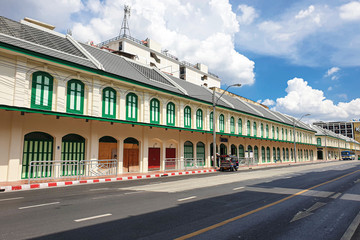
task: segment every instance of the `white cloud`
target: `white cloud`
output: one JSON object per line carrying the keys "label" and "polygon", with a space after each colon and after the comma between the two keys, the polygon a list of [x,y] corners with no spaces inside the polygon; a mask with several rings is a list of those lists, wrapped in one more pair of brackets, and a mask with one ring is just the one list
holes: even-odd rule
{"label": "white cloud", "polygon": [[333,67],[331,68],[326,72],[325,77],[328,77],[334,74],[340,70],[340,68],[338,67]]}
{"label": "white cloud", "polygon": [[342,19],[350,21],[359,20],[360,20],[360,2],[358,1],[352,1],[352,2],[345,4],[340,7],[340,11],[339,15]]}
{"label": "white cloud", "polygon": [[265,99],[263,102],[262,100],[256,101],[267,106],[271,106],[275,105],[275,101],[270,99]]}
{"label": "white cloud", "polygon": [[[129,20],[130,31],[132,36],[139,39],[151,38],[160,43],[163,49],[169,49],[170,53],[175,55],[181,59],[194,63],[200,62],[209,66],[209,71],[216,73],[222,80],[222,84],[240,83],[244,85],[249,85],[253,84],[255,80],[254,70],[254,62],[249,59],[235,50],[234,41],[234,36],[239,30],[239,24],[236,15],[232,10],[228,1],[221,0],[203,1],[177,0],[156,0],[152,1],[130,0],[125,3],[131,5],[131,16]],[[111,38],[117,36],[120,30],[123,14],[123,7],[125,0],[103,1],[101,8],[98,8],[98,1],[94,0],[87,4],[85,11],[95,11],[94,8],[97,9],[96,15],[86,22],[78,22],[74,25],[73,32],[74,37],[82,41],[92,40],[95,42],[100,42]]]}
{"label": "white cloud", "polygon": [[294,17],[297,19],[300,19],[310,16],[311,14],[315,9],[316,8],[312,5],[311,5],[307,8],[309,9],[304,10],[300,10],[298,14]]}
{"label": "white cloud", "polygon": [[246,25],[251,24],[254,20],[254,19],[258,17],[258,15],[256,11],[253,7],[242,4],[238,6],[238,9],[241,13],[241,15],[238,15],[237,18],[240,25],[242,24]]}
{"label": "white cloud", "polygon": [[[310,112],[312,120],[322,120],[326,121],[337,120],[346,120],[350,118],[360,118],[360,110],[359,106],[360,102],[360,97],[349,102],[341,102],[337,104],[325,97],[323,91],[311,88],[307,82],[300,78],[293,78],[287,82],[288,86],[286,89],[287,95],[282,98],[277,98],[274,110],[294,116],[299,116]],[[341,97],[347,97],[346,95]]]}
{"label": "white cloud", "polygon": [[328,91],[332,91],[333,89],[334,88],[330,86],[329,88],[328,86]]}

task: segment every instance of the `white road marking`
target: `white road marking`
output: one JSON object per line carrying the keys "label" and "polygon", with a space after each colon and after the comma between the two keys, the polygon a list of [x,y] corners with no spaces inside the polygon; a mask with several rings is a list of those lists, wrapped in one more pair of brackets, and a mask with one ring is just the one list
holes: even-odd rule
{"label": "white road marking", "polygon": [[48,203],[36,205],[21,207],[17,209],[24,209],[38,207],[52,205],[61,203],[59,202],[51,202],[53,203]]}
{"label": "white road marking", "polygon": [[332,196],[330,197],[334,199],[335,199],[339,197],[342,193],[336,193]]}
{"label": "white road marking", "polygon": [[15,200],[19,199],[23,199],[25,197],[17,197],[13,198],[1,199],[0,198],[0,202],[3,201]]}
{"label": "white road marking", "polygon": [[74,220],[75,222],[79,222],[91,220],[104,217],[110,216],[113,214],[109,213],[107,214],[99,215],[85,218],[81,218],[81,219]]}
{"label": "white road marking", "polygon": [[135,194],[145,192],[143,191],[137,191],[135,192],[129,192],[123,193],[126,195]]}
{"label": "white road marking", "polygon": [[243,187],[236,187],[238,188],[234,188],[233,190],[237,190],[245,188]]}
{"label": "white road marking", "polygon": [[189,197],[176,200],[179,201],[179,202],[188,200],[196,198],[196,196],[193,196]]}
{"label": "white road marking", "polygon": [[91,189],[88,191],[96,191],[107,190],[110,188],[99,188],[95,189]]}
{"label": "white road marking", "polygon": [[360,211],[349,226],[348,228],[340,240],[348,240],[352,238],[356,230],[360,223]]}

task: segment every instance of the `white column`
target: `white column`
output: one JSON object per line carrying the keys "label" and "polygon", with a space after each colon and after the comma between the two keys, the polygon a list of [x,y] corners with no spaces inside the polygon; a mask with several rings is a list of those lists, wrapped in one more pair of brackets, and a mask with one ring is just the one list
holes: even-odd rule
{"label": "white column", "polygon": [[19,112],[12,112],[12,118],[11,127],[9,152],[8,160],[9,158],[8,167],[7,180],[9,181],[13,181],[20,180],[21,178],[21,162],[23,150],[23,145],[24,137],[22,132],[23,124],[23,117],[25,116],[21,116]]}

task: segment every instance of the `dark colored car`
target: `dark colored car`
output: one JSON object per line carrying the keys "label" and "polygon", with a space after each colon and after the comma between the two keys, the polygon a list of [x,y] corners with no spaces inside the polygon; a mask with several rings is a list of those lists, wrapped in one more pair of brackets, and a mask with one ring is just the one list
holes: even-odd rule
{"label": "dark colored car", "polygon": [[220,157],[220,171],[224,171],[226,170],[233,171],[237,171],[239,166],[239,161],[237,157],[232,155],[223,155],[221,156]]}

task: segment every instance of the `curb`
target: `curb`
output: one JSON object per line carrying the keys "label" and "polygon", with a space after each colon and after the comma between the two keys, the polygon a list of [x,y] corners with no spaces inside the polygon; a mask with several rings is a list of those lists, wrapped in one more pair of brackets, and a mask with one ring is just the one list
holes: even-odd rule
{"label": "curb", "polygon": [[108,178],[97,179],[85,180],[78,180],[70,181],[56,182],[42,183],[30,184],[26,184],[14,186],[6,186],[0,187],[0,192],[5,192],[27,190],[40,189],[47,188],[62,187],[74,185],[85,184],[99,183],[120,181],[131,180],[141,179],[154,178],[170,176],[186,175],[191,174],[196,174],[216,172],[216,170],[212,169],[205,170],[186,171],[182,172],[174,172],[158,174],[144,175],[137,175],[124,177]]}

